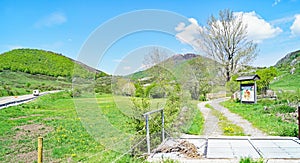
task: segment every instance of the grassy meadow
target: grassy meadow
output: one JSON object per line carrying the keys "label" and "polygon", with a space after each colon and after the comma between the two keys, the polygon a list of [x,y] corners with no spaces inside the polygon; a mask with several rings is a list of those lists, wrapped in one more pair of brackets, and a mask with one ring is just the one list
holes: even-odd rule
{"label": "grassy meadow", "polygon": [[[132,109],[130,102],[129,97],[106,95],[97,95],[95,100],[91,95],[78,98],[71,98],[68,92],[60,92],[60,93],[43,96],[34,101],[29,103],[11,107],[0,110],[0,120],[2,125],[0,127],[0,162],[35,162],[37,159],[37,138],[42,135],[44,139],[44,162],[143,162],[143,159],[132,156],[130,150],[133,144],[131,139],[136,138],[137,133],[131,117]],[[200,134],[203,121],[200,113],[197,108],[192,117],[192,121],[186,124],[184,129],[186,133]],[[163,104],[163,99],[152,100],[152,106],[159,107]],[[89,122],[88,120],[93,120],[95,117],[98,121]],[[92,101],[96,100],[97,108]],[[189,105],[196,107],[193,103]],[[118,105],[122,106],[121,110]]]}

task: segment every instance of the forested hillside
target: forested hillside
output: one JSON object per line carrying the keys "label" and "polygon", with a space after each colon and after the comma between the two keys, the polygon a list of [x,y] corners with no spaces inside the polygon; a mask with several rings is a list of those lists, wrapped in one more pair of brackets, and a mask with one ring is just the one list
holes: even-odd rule
{"label": "forested hillside", "polygon": [[[31,49],[18,49],[3,53],[0,56],[0,96],[13,96],[19,95],[28,94],[32,93],[32,90],[37,89],[41,91],[58,90],[71,90],[72,85],[76,84],[80,85],[80,88],[95,88],[88,85],[90,82],[75,83],[72,81],[73,77],[78,77],[82,79],[89,79],[87,80],[75,80],[78,81],[88,81],[95,78],[97,79],[96,82],[97,89],[94,91],[101,92],[109,92],[110,80],[110,76],[100,71],[90,67],[84,64],[66,57],[60,54],[48,51],[43,50]],[[105,79],[101,80],[103,76]]]}
{"label": "forested hillside", "polygon": [[[102,72],[95,69],[89,68],[88,67],[62,55],[52,52],[43,50],[31,49],[15,49],[4,53],[0,55],[0,70],[4,70],[19,71],[32,74],[39,74],[56,77],[60,76],[65,77],[70,77],[74,75],[79,76],[85,78],[93,78],[96,72],[98,77],[107,75]],[[74,74],[74,70],[76,70],[76,74]]]}

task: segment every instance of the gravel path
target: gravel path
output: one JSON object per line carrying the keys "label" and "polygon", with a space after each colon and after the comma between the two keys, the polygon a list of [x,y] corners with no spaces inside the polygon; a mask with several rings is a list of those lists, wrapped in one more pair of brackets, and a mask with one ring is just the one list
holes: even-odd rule
{"label": "gravel path", "polygon": [[227,118],[229,120],[233,123],[238,125],[244,129],[244,133],[247,135],[254,136],[258,137],[267,136],[267,135],[258,129],[252,126],[252,124],[248,121],[244,119],[240,116],[236,114],[232,113],[226,108],[220,105],[219,103],[225,101],[229,99],[227,98],[219,98],[221,99],[216,99],[211,101],[210,105],[215,109],[219,111],[224,114]]}
{"label": "gravel path", "polygon": [[198,104],[198,107],[202,113],[205,120],[203,135],[209,137],[207,136],[214,137],[221,136],[223,133],[221,129],[219,128],[218,123],[219,119],[211,113],[211,110],[204,105],[211,102],[202,102]]}
{"label": "gravel path", "polygon": [[251,136],[260,137],[267,136],[267,135],[258,129],[252,126],[252,124],[248,121],[244,119],[240,116],[236,114],[232,113],[226,108],[220,105],[219,103],[227,100],[229,98],[219,98],[221,99],[217,99],[210,101],[206,102],[202,102],[198,104],[198,107],[202,113],[205,120],[203,135],[213,137],[222,136],[223,134],[222,130],[220,129],[218,125],[219,119],[215,116],[212,114],[210,109],[205,107],[205,104],[209,103],[215,109],[221,112],[230,121],[234,124],[235,124],[243,128],[245,134]]}

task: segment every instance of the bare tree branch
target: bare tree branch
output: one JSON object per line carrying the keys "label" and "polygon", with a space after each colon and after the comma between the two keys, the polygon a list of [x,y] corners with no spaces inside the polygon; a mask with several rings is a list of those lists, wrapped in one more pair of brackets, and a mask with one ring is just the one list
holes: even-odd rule
{"label": "bare tree branch", "polygon": [[257,55],[257,45],[252,41],[247,40],[247,26],[243,24],[241,16],[235,16],[232,11],[228,10],[224,10],[219,12],[219,19],[212,16],[208,19],[207,26],[203,28],[200,32],[201,37],[198,42],[203,51],[209,56],[218,62],[222,65],[225,71],[226,81],[229,81],[232,75],[237,72],[241,65],[249,64],[250,62],[254,60]]}

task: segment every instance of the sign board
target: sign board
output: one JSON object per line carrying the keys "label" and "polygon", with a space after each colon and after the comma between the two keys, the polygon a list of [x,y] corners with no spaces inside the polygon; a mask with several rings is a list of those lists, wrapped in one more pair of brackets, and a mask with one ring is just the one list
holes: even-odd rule
{"label": "sign board", "polygon": [[252,84],[241,84],[240,88],[241,94],[241,100],[242,102],[251,103],[255,103],[256,101],[256,94],[255,85],[254,83]]}

